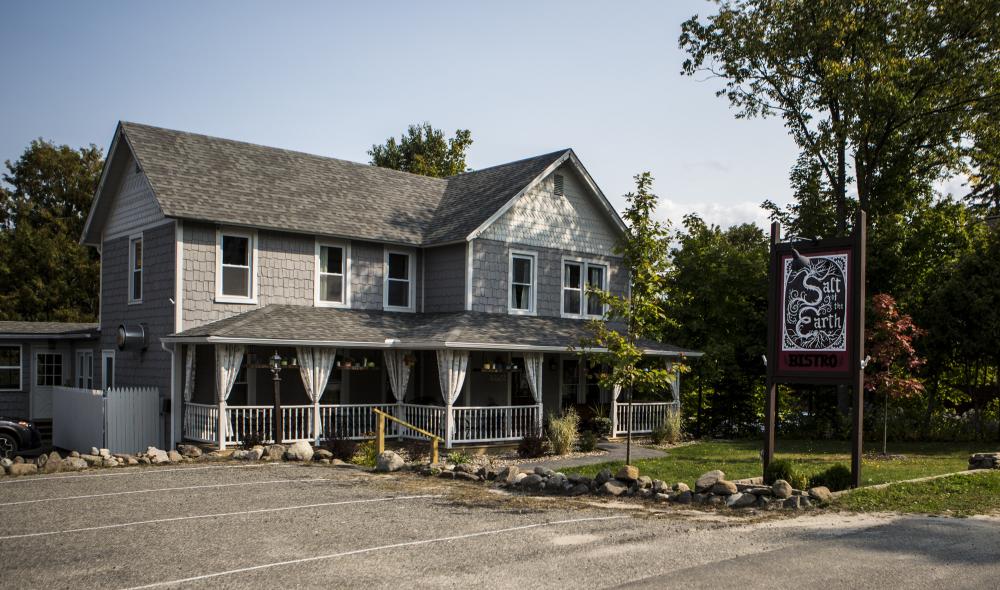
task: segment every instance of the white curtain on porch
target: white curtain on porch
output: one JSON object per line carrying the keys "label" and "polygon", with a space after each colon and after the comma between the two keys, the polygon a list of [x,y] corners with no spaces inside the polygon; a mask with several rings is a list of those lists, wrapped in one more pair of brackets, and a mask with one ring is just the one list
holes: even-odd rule
{"label": "white curtain on porch", "polygon": [[619,398],[623,388],[619,385],[614,385],[612,389],[612,391],[613,401],[617,401]]}
{"label": "white curtain on porch", "polygon": [[534,401],[538,404],[542,404],[542,382],[543,360],[543,354],[531,352],[524,355],[524,360],[527,379]]}
{"label": "white curtain on porch", "polygon": [[297,347],[296,352],[299,364],[299,370],[306,393],[312,403],[318,403],[326,387],[333,369],[337,349],[326,347]]}
{"label": "white curtain on porch", "polygon": [[406,392],[410,375],[410,366],[405,362],[406,356],[411,352],[400,350],[388,350],[384,352],[385,363],[392,392],[397,402],[403,402]]}
{"label": "white curtain on porch", "polygon": [[[237,378],[243,359],[245,347],[241,345],[230,345],[218,344],[215,349],[216,365],[217,372],[216,377],[216,403],[222,404],[228,399]],[[220,433],[224,437],[233,430],[228,417],[222,421],[228,432]]]}
{"label": "white curtain on porch", "polygon": [[193,398],[193,394],[195,374],[196,352],[196,345],[187,345],[186,352],[185,377],[183,391],[183,402],[190,403]]}
{"label": "white curtain on porch", "polygon": [[436,350],[437,356],[438,374],[441,391],[446,405],[453,405],[459,396],[466,376],[469,355],[468,351],[462,351],[443,349]]}

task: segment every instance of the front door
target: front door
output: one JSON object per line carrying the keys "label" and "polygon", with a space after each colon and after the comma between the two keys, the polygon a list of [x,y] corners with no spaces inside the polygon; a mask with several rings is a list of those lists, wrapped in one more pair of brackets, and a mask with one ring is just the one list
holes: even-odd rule
{"label": "front door", "polygon": [[32,420],[52,420],[53,388],[64,385],[64,377],[68,369],[65,365],[63,353],[55,351],[35,352],[34,374],[34,381],[31,393],[30,411]]}

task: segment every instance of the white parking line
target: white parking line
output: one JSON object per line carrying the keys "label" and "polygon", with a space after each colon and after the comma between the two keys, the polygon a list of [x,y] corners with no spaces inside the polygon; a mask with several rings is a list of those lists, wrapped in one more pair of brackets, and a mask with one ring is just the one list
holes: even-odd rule
{"label": "white parking line", "polygon": [[184,471],[197,471],[211,469],[225,469],[250,468],[276,466],[292,466],[292,464],[280,463],[261,463],[257,464],[207,466],[197,467],[168,468],[150,467],[143,468],[137,467],[112,473],[45,476],[11,478],[6,481],[0,481],[0,485],[27,483],[35,483],[56,480],[110,477],[132,475],[147,475]]}
{"label": "white parking line", "polygon": [[298,482],[304,483],[336,481],[331,479],[319,478],[303,478],[301,479],[287,479],[221,484],[211,484],[192,486],[124,491],[54,498],[47,498],[0,503],[0,507],[59,501],[70,500],[75,500],[135,494],[177,491],[257,485]]}
{"label": "white parking line", "polygon": [[531,524],[466,534],[385,545],[291,560],[276,562],[173,580],[132,587],[125,590],[138,590],[157,587],[177,585],[225,576],[284,566],[337,558],[379,551],[466,539],[551,526],[584,522],[615,520],[629,518],[628,516],[610,516],[606,517],[594,517],[562,520]]}
{"label": "white parking line", "polygon": [[372,503],[420,499],[439,498],[443,495],[414,495],[412,496],[398,496],[385,498],[361,499],[262,509],[257,509],[233,512],[185,516],[96,526],[72,529],[0,536],[0,541],[7,540],[75,533],[162,523],[190,520],[239,516],[286,511],[354,504]]}

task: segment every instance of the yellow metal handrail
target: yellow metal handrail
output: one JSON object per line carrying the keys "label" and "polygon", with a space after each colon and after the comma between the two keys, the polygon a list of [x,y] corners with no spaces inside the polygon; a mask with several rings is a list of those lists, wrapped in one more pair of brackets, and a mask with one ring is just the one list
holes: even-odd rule
{"label": "yellow metal handrail", "polygon": [[436,435],[413,425],[383,411],[376,408],[372,408],[373,413],[377,414],[377,452],[380,454],[385,451],[385,419],[387,418],[407,428],[430,438],[431,440],[431,463],[434,464],[438,463],[438,442],[444,439]]}

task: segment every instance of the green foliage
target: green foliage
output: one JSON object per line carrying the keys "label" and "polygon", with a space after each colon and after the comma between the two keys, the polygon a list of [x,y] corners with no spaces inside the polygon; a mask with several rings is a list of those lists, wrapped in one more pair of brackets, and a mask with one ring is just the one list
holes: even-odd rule
{"label": "green foliage", "polygon": [[522,458],[535,458],[543,456],[546,451],[546,437],[536,429],[528,433],[519,441],[518,448],[518,456]]}
{"label": "green foliage", "polygon": [[564,455],[572,451],[578,439],[580,418],[575,409],[571,407],[560,416],[549,415],[548,421],[547,438],[554,454],[559,455]]}
{"label": "green foliage", "polygon": [[978,514],[995,514],[997,505],[996,500],[1000,495],[1000,470],[995,472],[958,475],[927,481],[897,484],[879,489],[863,489],[852,492],[837,499],[836,506],[849,510],[859,511],[946,514],[950,516],[970,516]]}
{"label": "green foliage", "polygon": [[849,489],[852,483],[852,476],[850,468],[842,464],[836,464],[819,473],[813,475],[809,480],[809,487],[824,486],[833,491],[837,491]]}
{"label": "green foliage", "polygon": [[653,443],[658,445],[666,443],[675,444],[681,441],[683,436],[680,412],[667,411],[664,421],[651,431],[651,439]]}
{"label": "green foliage", "polygon": [[791,460],[785,459],[777,459],[772,461],[764,471],[763,475],[765,483],[769,485],[780,479],[786,481],[795,489],[804,490],[808,485],[808,479]]}
{"label": "green foliage", "polygon": [[375,467],[377,462],[377,446],[375,440],[366,440],[357,445],[354,452],[349,461],[352,464],[368,467]]}
{"label": "green foliage", "polygon": [[432,177],[447,177],[466,172],[466,151],[473,142],[470,130],[456,130],[454,138],[446,140],[442,130],[433,128],[428,121],[418,125],[410,125],[405,134],[401,136],[398,142],[391,136],[383,145],[373,145],[368,153],[371,158],[370,165],[394,169]]}
{"label": "green foliage", "polygon": [[36,139],[16,162],[6,161],[7,170],[0,185],[0,320],[59,321],[95,321],[98,309],[99,259],[96,249],[79,245],[80,237],[101,172],[102,153],[95,145],[77,150]]}
{"label": "green foliage", "polygon": [[455,464],[456,465],[469,463],[471,460],[471,456],[467,453],[463,451],[458,450],[452,451],[447,454],[446,459],[447,463]]}
{"label": "green foliage", "polygon": [[590,421],[590,429],[597,437],[610,437],[613,424],[610,418],[606,416],[593,416]]}
{"label": "green foliage", "polygon": [[262,446],[266,444],[266,439],[264,433],[257,431],[259,432],[250,432],[244,435],[241,439],[238,447],[242,450],[249,450],[257,446]]}
{"label": "green foliage", "polygon": [[598,439],[596,434],[592,431],[587,430],[581,433],[578,443],[578,450],[582,452],[591,452],[597,449],[597,445]]}

